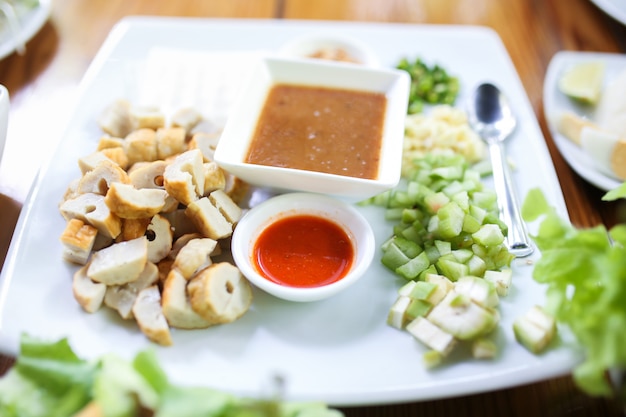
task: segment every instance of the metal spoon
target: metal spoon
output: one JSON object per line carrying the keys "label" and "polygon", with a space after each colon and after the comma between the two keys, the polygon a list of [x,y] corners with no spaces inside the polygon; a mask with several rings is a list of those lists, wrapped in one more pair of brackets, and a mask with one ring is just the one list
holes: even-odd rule
{"label": "metal spoon", "polygon": [[495,190],[497,194],[498,202],[501,218],[508,228],[507,243],[510,252],[517,257],[524,257],[530,255],[534,250],[531,244],[521,217],[514,187],[502,144],[510,135],[516,127],[516,119],[510,107],[506,98],[497,87],[489,83],[485,83],[478,86],[468,106],[468,119],[470,124],[474,129],[488,145],[492,165]]}

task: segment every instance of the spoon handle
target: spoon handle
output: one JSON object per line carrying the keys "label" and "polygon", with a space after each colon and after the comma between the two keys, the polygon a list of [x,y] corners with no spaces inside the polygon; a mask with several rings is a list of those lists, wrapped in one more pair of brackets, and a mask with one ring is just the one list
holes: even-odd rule
{"label": "spoon handle", "polygon": [[494,184],[498,202],[501,218],[508,227],[507,244],[510,252],[517,257],[524,257],[530,255],[534,250],[526,231],[525,224],[521,217],[514,187],[501,143],[498,141],[491,141],[489,144],[489,149],[493,172]]}

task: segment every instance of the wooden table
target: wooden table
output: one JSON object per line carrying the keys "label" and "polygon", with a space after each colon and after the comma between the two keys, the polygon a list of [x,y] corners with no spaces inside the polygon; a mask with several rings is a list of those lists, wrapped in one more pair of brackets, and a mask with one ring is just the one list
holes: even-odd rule
{"label": "wooden table", "polygon": [[[547,141],[559,178],[572,222],[581,228],[601,224],[612,225],[626,219],[624,203],[604,203],[599,199],[603,193],[585,182],[572,171],[557,151],[547,129],[542,106],[542,86],[547,66],[553,54],[560,50],[626,52],[626,27],[606,15],[588,0],[266,0],[176,0],[53,0],[51,18],[28,44],[25,56],[14,54],[0,61],[0,80],[10,91],[12,102],[8,140],[0,171],[0,265],[4,258],[17,217],[38,168],[60,134],[67,111],[82,76],[113,25],[126,15],[149,15],[246,18],[315,19],[443,24],[482,25],[495,29],[501,37],[520,76]],[[618,416],[623,412],[617,401],[592,398],[582,393],[574,386],[570,377],[561,378],[494,392],[451,399],[394,405],[343,409],[347,416],[503,416]],[[14,363],[10,357],[0,357],[0,374]]]}

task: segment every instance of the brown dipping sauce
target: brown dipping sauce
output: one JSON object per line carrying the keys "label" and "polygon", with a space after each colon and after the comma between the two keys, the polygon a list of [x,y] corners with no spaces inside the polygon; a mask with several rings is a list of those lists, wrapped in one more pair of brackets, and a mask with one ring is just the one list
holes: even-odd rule
{"label": "brown dipping sauce", "polygon": [[375,180],[378,174],[386,101],[385,94],[360,91],[336,89],[283,84],[277,84],[271,88],[257,124],[245,162],[255,164],[299,169]]}

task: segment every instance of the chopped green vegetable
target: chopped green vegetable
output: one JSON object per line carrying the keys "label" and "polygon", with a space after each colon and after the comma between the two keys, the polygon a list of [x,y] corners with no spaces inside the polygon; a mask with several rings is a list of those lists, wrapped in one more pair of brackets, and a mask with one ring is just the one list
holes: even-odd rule
{"label": "chopped green vegetable", "polygon": [[432,311],[428,314],[427,319],[444,331],[452,335],[459,340],[472,340],[490,333],[497,325],[499,321],[499,314],[497,310],[482,306],[472,300],[464,294],[453,291],[449,293],[441,302],[434,307]]}
{"label": "chopped green vegetable", "polygon": [[431,321],[423,317],[418,317],[407,325],[407,331],[422,343],[438,353],[443,357],[447,356],[452,350],[457,342],[453,335],[439,327]]}
{"label": "chopped green vegetable", "polygon": [[481,337],[474,340],[471,347],[473,357],[479,359],[492,359],[496,356],[497,352],[497,347],[493,340]]}
{"label": "chopped green vegetable", "polygon": [[435,273],[443,275],[454,281],[465,275],[483,276],[487,270],[500,270],[509,266],[513,258],[504,244],[505,227],[499,222],[495,193],[483,186],[480,175],[476,174],[461,155],[438,155],[430,154],[415,161],[415,168],[406,184],[406,188],[399,187],[392,191],[384,193],[362,203],[386,206],[386,213],[400,211],[401,215],[385,215],[387,219],[397,221],[393,229],[395,235],[382,245],[383,255],[381,261],[388,268],[406,279],[419,280],[434,267]]}
{"label": "chopped green vegetable", "polygon": [[[559,216],[554,209],[546,204],[544,194],[534,189],[524,200],[522,215],[529,221],[542,216],[535,242],[542,255],[536,264],[532,277],[537,281],[547,285],[546,311],[554,316],[558,322],[569,327],[586,352],[585,361],[572,372],[577,385],[591,395],[612,395],[611,387],[604,374],[610,369],[626,369],[626,304],[626,225],[617,225],[607,232],[603,225],[587,229],[578,229]],[[613,237],[613,244],[608,237]]]}
{"label": "chopped green vegetable", "polygon": [[446,70],[438,65],[429,66],[422,59],[418,58],[413,61],[403,58],[397,63],[397,68],[408,72],[411,78],[411,82],[408,111],[409,115],[419,113],[423,110],[425,104],[454,104],[459,92],[459,81],[457,77],[450,76]]}
{"label": "chopped green vegetable", "polygon": [[602,198],[603,201],[614,201],[620,199],[626,198],[626,182],[623,182],[621,185],[614,189],[607,192]]}
{"label": "chopped green vegetable", "polygon": [[500,314],[495,308],[499,303],[499,295],[506,295],[511,282],[510,264],[513,258],[504,244],[506,228],[499,219],[495,192],[483,187],[480,173],[472,169],[462,155],[446,154],[429,154],[414,159],[406,175],[406,186],[381,194],[361,203],[378,205],[386,208],[385,218],[395,222],[392,237],[382,244],[382,264],[399,276],[410,281],[400,288],[399,293],[388,314],[387,322],[390,326],[405,330],[430,349],[422,358],[426,367],[431,368],[441,363],[459,341],[468,341],[477,358],[493,358],[497,352],[494,342],[485,338],[499,324]]}
{"label": "chopped green vegetable", "polygon": [[553,339],[556,333],[556,327],[555,318],[538,306],[533,306],[529,311],[515,320],[513,324],[513,329],[516,340],[532,352],[537,354],[545,350],[548,345]]}

